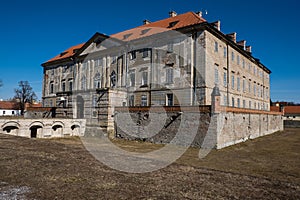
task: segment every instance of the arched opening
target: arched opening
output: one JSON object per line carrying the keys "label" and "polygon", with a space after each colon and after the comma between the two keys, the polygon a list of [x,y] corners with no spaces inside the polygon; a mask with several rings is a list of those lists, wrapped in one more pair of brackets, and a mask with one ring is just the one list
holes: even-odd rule
{"label": "arched opening", "polygon": [[83,119],[84,117],[84,98],[83,100],[82,96],[77,96],[77,119]]}
{"label": "arched opening", "polygon": [[3,131],[7,133],[8,134],[14,135],[18,135],[18,132],[19,128],[15,126],[7,126],[3,128]]}
{"label": "arched opening", "polygon": [[79,136],[80,134],[80,126],[78,125],[72,125],[71,128],[72,132],[72,136]]}
{"label": "arched opening", "polygon": [[63,134],[63,126],[61,125],[54,125],[52,128],[53,135],[52,133],[53,136],[61,137]]}
{"label": "arched opening", "polygon": [[35,125],[37,126],[34,126],[30,127],[30,137],[33,138],[37,138],[39,134],[40,136],[41,132],[41,131],[43,127],[41,126]]}

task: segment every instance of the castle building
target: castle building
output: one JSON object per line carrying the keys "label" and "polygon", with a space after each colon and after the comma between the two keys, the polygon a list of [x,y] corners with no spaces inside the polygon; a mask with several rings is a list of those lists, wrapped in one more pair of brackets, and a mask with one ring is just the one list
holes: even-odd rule
{"label": "castle building", "polygon": [[270,70],[261,63],[259,59],[252,57],[251,46],[246,46],[246,40],[237,41],[237,33],[225,34],[221,32],[219,21],[211,23],[206,21],[202,16],[201,12],[197,13],[191,12],[178,15],[172,11],[167,18],[156,22],[144,21],[143,25],[110,36],[99,33],[94,34],[87,42],[71,47],[53,58],[42,64],[44,69],[43,88],[43,107],[57,107],[57,115],[72,118],[87,118],[87,124],[97,124],[103,127],[109,126],[115,106],[141,107],[146,106],[182,106],[211,105],[211,95],[215,86],[219,88],[221,99],[221,105],[240,108],[270,111]]}

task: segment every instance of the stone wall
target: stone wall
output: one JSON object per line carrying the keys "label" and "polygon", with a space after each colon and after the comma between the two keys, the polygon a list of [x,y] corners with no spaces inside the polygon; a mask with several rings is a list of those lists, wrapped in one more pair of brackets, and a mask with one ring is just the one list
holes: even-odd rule
{"label": "stone wall", "polygon": [[170,143],[184,145],[196,146],[200,147],[205,136],[209,128],[210,120],[210,106],[206,106],[204,107],[133,107],[135,108],[121,107],[115,108],[115,135],[117,138],[121,138],[129,140],[133,140],[148,141],[148,142],[165,144]]}
{"label": "stone wall", "polygon": [[15,119],[11,118],[6,119],[0,119],[0,134],[7,134],[24,137],[33,138],[50,138],[54,137],[77,136],[83,136],[85,132],[85,125],[86,121],[83,119],[59,119],[55,118],[51,119],[23,119],[17,118]]}
{"label": "stone wall", "polygon": [[245,141],[249,139],[252,139],[279,131],[283,131],[283,118],[281,113],[275,112],[257,111],[244,109],[232,108],[224,108],[223,112],[216,114],[220,125],[217,128],[217,147],[218,149]]}
{"label": "stone wall", "polygon": [[[168,143],[175,143],[181,145],[188,145],[205,148],[215,148],[219,149],[255,138],[283,130],[283,121],[281,113],[233,108],[225,107],[221,107],[222,112],[211,112],[211,106],[203,107],[135,107],[131,108],[125,107],[120,107],[115,109],[115,137],[130,140],[136,140],[167,144]],[[174,138],[181,138],[175,141]]]}

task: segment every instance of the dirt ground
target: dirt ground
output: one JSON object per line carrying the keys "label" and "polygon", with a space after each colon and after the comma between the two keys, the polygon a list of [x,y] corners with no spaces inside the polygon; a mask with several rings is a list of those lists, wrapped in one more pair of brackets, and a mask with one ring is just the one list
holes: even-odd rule
{"label": "dirt ground", "polygon": [[[135,174],[122,172],[111,169],[94,158],[85,148],[79,138],[55,139],[31,139],[9,136],[0,134],[0,199],[35,199],[39,200],[54,199],[156,199],[293,199],[300,199],[300,129],[287,129],[287,130],[223,149],[211,151],[208,156],[200,160],[198,156],[199,149],[191,148],[179,159],[171,165],[163,169],[149,173]],[[125,150],[141,152],[161,148],[162,145],[117,140],[113,142]]]}

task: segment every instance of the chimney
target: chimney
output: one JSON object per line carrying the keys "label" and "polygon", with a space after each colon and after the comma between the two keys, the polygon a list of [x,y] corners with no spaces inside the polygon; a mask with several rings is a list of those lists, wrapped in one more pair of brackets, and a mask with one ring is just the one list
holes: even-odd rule
{"label": "chimney", "polygon": [[227,36],[235,43],[236,43],[236,39],[237,33],[233,32],[235,33],[226,34],[226,36]]}
{"label": "chimney", "polygon": [[219,32],[220,30],[221,26],[220,28],[221,25],[221,22],[219,21],[215,21],[217,22],[213,22],[212,24]]}
{"label": "chimney", "polygon": [[246,51],[250,53],[252,53],[252,47],[250,46],[246,46]]}
{"label": "chimney", "polygon": [[243,48],[243,50],[246,50],[246,40],[240,40],[242,41],[238,41],[237,44]]}
{"label": "chimney", "polygon": [[169,13],[169,17],[173,17],[177,16],[177,13],[174,11],[170,11]]}
{"label": "chimney", "polygon": [[152,22],[150,21],[146,19],[146,20],[143,21],[143,23],[144,25],[149,24]]}
{"label": "chimney", "polygon": [[195,13],[200,17],[202,17],[202,13],[203,12],[199,11]]}

